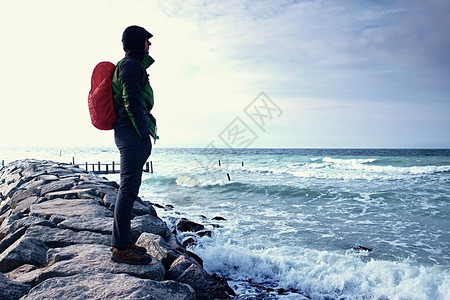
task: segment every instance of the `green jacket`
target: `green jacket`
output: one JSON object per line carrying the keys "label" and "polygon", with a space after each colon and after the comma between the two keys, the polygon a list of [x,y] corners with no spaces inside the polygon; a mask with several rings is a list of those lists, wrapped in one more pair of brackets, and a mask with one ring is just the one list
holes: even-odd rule
{"label": "green jacket", "polygon": [[156,120],[151,113],[154,103],[154,97],[153,90],[150,84],[146,70],[154,61],[152,57],[146,54],[141,61],[134,57],[132,51],[126,53],[126,56],[117,65],[112,80],[112,85],[115,111],[117,119],[114,124],[114,128],[126,126],[133,126],[140,138],[144,138],[149,135],[158,140]]}

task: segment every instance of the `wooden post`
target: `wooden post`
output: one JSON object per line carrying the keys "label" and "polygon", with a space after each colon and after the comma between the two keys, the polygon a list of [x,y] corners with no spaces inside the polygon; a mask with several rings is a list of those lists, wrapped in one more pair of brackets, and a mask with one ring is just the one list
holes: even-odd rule
{"label": "wooden post", "polygon": [[221,161],[219,159],[218,163],[219,161],[219,166],[221,166]]}
{"label": "wooden post", "polygon": [[109,169],[109,165],[107,163],[106,165],[106,174],[109,174],[109,170],[107,169]]}
{"label": "wooden post", "polygon": [[2,167],[4,167],[4,160],[2,160]]}
{"label": "wooden post", "polygon": [[147,172],[148,174],[149,170],[149,162],[146,162],[145,172]]}
{"label": "wooden post", "polygon": [[99,174],[101,170],[100,171],[101,165],[99,161],[98,164],[98,168]]}
{"label": "wooden post", "polygon": [[112,173],[115,173],[115,163],[116,162],[112,161]]}
{"label": "wooden post", "polygon": [[73,156],[72,159],[72,164],[75,165],[75,160]]}
{"label": "wooden post", "polygon": [[85,165],[86,170],[88,173],[88,162],[86,162]]}
{"label": "wooden post", "polygon": [[95,172],[95,167],[94,169],[95,165],[96,164],[92,164],[92,172]]}
{"label": "wooden post", "polygon": [[227,173],[228,181],[231,181],[230,175],[231,174]]}
{"label": "wooden post", "polygon": [[153,175],[153,165],[152,161],[150,161],[151,172]]}
{"label": "wooden post", "polygon": [[242,160],[242,167],[244,167],[244,162]]}

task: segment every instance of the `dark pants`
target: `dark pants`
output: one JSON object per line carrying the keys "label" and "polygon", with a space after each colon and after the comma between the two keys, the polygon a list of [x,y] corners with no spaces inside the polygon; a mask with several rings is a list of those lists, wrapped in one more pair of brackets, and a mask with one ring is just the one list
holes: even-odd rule
{"label": "dark pants", "polygon": [[114,216],[114,222],[112,236],[112,246],[120,250],[125,249],[130,242],[130,226],[132,215],[132,209],[140,188],[143,167],[151,153],[151,142],[149,137],[140,139],[133,127],[129,126],[115,129],[115,142],[120,154],[120,186],[116,201]]}

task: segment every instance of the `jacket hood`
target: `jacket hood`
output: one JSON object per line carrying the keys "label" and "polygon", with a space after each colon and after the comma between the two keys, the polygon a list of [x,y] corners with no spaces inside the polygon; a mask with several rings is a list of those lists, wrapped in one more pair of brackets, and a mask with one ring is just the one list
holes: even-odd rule
{"label": "jacket hood", "polygon": [[152,37],[153,35],[147,31],[147,30],[142,27],[135,25],[133,25],[126,28],[123,33],[122,36],[123,49],[126,51],[128,50],[135,49],[137,50],[146,48],[145,47],[145,41]]}

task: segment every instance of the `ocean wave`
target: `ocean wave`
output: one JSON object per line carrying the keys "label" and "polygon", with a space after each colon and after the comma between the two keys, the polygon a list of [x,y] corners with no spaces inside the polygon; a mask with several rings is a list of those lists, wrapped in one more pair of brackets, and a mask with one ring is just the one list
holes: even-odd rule
{"label": "ocean wave", "polygon": [[250,249],[235,245],[230,241],[203,246],[193,250],[204,259],[206,269],[211,272],[217,272],[230,277],[244,285],[249,282],[275,285],[286,290],[294,290],[313,299],[434,299],[445,299],[450,292],[450,272],[437,266],[431,267],[419,266],[407,261],[400,262],[371,260],[366,262],[360,259],[358,253],[340,253],[314,250],[300,247],[296,249],[281,246],[272,248],[260,249]]}
{"label": "ocean wave", "polygon": [[373,165],[372,163],[376,161],[375,159],[334,159],[325,157],[321,162],[317,161],[305,165],[295,170],[290,170],[289,173],[296,177],[310,178],[327,179],[354,180],[376,180],[381,179],[388,180],[409,179],[413,177],[418,177],[450,172],[450,165],[446,165],[436,166],[432,165],[424,166],[403,166],[381,165]]}

